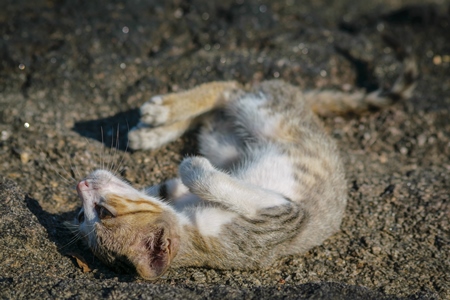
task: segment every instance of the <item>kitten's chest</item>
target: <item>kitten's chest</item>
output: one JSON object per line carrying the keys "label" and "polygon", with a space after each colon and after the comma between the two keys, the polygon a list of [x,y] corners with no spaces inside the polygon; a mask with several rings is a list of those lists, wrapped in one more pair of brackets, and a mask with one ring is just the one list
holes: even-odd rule
{"label": "kitten's chest", "polygon": [[222,231],[226,225],[232,223],[234,219],[238,217],[236,213],[228,211],[216,206],[209,206],[205,204],[199,204],[201,205],[186,208],[183,212],[184,219],[184,223],[195,227],[202,236],[219,237],[222,233]]}

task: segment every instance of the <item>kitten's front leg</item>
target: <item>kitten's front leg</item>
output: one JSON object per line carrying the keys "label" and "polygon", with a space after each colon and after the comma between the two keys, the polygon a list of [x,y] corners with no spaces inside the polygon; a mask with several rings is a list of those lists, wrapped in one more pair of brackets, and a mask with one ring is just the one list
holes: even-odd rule
{"label": "kitten's front leg", "polygon": [[219,203],[223,205],[229,209],[247,217],[255,217],[263,210],[270,208],[274,208],[292,204],[292,202],[276,192],[269,191],[234,178],[229,175],[214,168],[206,158],[200,157],[191,157],[183,160],[179,169],[180,177],[184,185],[188,187],[191,192],[197,195],[204,200]]}

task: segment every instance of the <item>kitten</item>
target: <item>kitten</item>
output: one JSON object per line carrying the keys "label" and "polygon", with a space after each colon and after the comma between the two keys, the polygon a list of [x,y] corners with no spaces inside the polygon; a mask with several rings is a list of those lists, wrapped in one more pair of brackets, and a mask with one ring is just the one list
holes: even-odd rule
{"label": "kitten", "polygon": [[281,256],[302,253],[320,244],[339,229],[347,199],[346,183],[343,166],[334,142],[325,132],[315,113],[322,115],[364,111],[373,107],[382,108],[399,99],[407,98],[411,95],[418,70],[413,59],[405,59],[403,73],[389,91],[361,92],[313,91],[307,92],[282,81],[265,81],[248,90],[235,82],[218,82],[206,83],[188,91],[153,97],[141,107],[141,123],[129,133],[130,146],[135,149],[152,149],[157,148],[177,138],[190,128],[200,123],[199,148],[201,156],[185,158],[179,166],[179,177],[141,191],[135,189],[108,171],[98,169],[77,184],[77,190],[83,204],[78,218],[79,230],[96,256],[110,266],[135,271],[144,278],[151,280],[161,276],[169,267],[200,266],[223,269],[249,269],[267,266]]}

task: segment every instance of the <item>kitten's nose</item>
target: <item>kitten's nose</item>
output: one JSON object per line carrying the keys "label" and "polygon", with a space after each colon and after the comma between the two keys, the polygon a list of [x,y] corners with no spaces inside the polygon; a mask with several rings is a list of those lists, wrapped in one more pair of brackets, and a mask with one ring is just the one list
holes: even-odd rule
{"label": "kitten's nose", "polygon": [[87,180],[81,180],[77,185],[77,191],[79,191],[79,192],[86,188],[89,188],[89,184]]}

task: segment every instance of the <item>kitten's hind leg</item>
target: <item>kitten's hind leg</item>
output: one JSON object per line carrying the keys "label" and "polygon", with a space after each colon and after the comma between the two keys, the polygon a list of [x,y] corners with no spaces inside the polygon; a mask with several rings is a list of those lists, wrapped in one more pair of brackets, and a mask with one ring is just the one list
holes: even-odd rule
{"label": "kitten's hind leg", "polygon": [[232,91],[239,88],[239,83],[232,81],[227,82],[216,82],[206,83],[187,91],[172,93],[166,95],[154,96],[140,108],[141,119],[138,125],[130,131],[128,135],[130,148],[135,150],[142,149],[155,149],[176,139],[189,129],[195,125],[199,116],[216,108],[227,102],[232,96]]}
{"label": "kitten's hind leg", "polygon": [[211,82],[200,85],[190,90],[162,95],[155,96],[141,106],[140,110],[141,118],[141,123],[152,126],[159,126],[165,124],[169,124],[184,120],[190,119],[196,117],[221,105],[228,100],[228,91],[237,89],[241,86],[235,81],[229,81],[227,82]]}
{"label": "kitten's hind leg", "polygon": [[182,135],[193,126],[195,125],[195,120],[191,119],[187,119],[189,120],[184,120],[164,126],[154,127],[147,126],[141,123],[130,131],[128,134],[129,146],[130,148],[135,150],[140,149],[144,150],[149,149],[156,149],[178,138]]}
{"label": "kitten's hind leg", "polygon": [[191,192],[197,195],[204,200],[218,203],[239,214],[249,218],[256,217],[262,210],[270,208],[271,210],[277,207],[288,207],[294,204],[289,200],[278,193],[263,189],[243,182],[229,175],[214,168],[206,158],[200,157],[191,157],[183,160],[179,169],[180,177],[184,185],[188,187]]}

